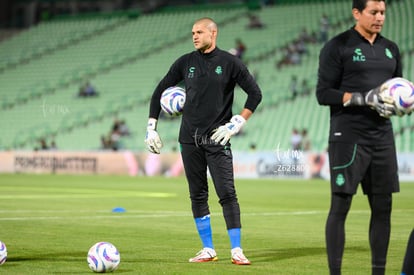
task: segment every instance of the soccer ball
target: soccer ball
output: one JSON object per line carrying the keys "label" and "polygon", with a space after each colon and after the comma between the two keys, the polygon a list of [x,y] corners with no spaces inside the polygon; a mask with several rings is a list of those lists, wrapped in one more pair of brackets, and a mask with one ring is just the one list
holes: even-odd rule
{"label": "soccer ball", "polygon": [[98,242],[89,249],[87,257],[87,261],[90,269],[95,272],[100,273],[111,272],[117,269],[120,263],[120,254],[116,247],[112,244],[108,242]]}
{"label": "soccer ball", "polygon": [[180,87],[175,86],[167,89],[162,93],[160,101],[161,107],[164,112],[171,116],[178,116],[182,114],[182,113],[186,98],[186,94],[184,89]]}
{"label": "soccer ball", "polygon": [[383,84],[387,87],[386,94],[394,99],[397,111],[397,115],[401,116],[405,114],[410,114],[414,109],[414,87],[413,83],[405,79],[400,77],[396,77],[389,80]]}
{"label": "soccer ball", "polygon": [[0,265],[4,264],[6,262],[7,258],[7,248],[5,244],[1,240],[0,242]]}

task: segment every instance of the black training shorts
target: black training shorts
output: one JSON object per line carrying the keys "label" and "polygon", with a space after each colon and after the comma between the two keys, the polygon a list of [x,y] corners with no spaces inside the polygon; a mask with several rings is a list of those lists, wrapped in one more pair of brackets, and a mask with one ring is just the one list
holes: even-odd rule
{"label": "black training shorts", "polygon": [[331,178],[331,187],[332,193],[340,193],[355,194],[359,183],[361,184],[364,194],[387,194],[399,191],[398,167],[395,148],[394,144],[386,145],[367,145],[340,143],[329,143],[329,159]]}

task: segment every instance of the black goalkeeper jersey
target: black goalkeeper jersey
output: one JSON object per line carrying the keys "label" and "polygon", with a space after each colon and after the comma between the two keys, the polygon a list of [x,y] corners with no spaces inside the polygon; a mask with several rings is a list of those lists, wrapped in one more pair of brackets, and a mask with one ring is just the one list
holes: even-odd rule
{"label": "black goalkeeper jersey", "polygon": [[371,89],[377,87],[390,78],[402,76],[402,68],[400,60],[400,53],[397,45],[379,34],[373,44],[360,35],[355,29],[351,28],[328,41],[320,52],[319,60],[318,79],[316,94],[319,105],[330,105],[330,127],[329,142],[337,142],[352,143],[369,145],[382,144],[393,144],[394,140],[391,120],[382,117],[374,110],[368,107],[343,107],[342,99],[344,92],[358,92],[365,93]]}
{"label": "black goalkeeper jersey", "polygon": [[153,94],[150,105],[149,117],[158,118],[161,109],[159,103],[162,92],[169,87],[177,85],[183,81],[185,86],[186,94],[186,100],[183,111],[179,139],[179,143],[194,143],[196,139],[208,137],[211,135],[211,131],[223,124],[229,122],[232,116],[232,108],[234,96],[234,90],[236,83],[246,92],[247,98],[244,107],[254,112],[261,100],[262,96],[261,91],[256,82],[244,64],[236,57],[225,51],[215,48],[211,53],[204,54],[199,51],[194,51],[182,56],[175,61],[167,73],[157,86]]}

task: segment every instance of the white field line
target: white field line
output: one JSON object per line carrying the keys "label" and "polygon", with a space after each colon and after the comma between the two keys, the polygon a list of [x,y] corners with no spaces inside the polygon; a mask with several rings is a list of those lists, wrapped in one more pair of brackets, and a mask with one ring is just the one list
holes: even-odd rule
{"label": "white field line", "polygon": [[29,195],[29,194],[20,195],[16,194],[10,195],[0,195],[0,200],[8,200],[6,199],[12,200],[25,199],[23,200],[30,199],[78,199],[101,198],[133,198],[138,197],[159,198],[163,198],[176,197],[178,194],[173,193],[149,192],[122,192],[115,194],[111,193],[95,194],[84,194],[86,193],[78,194],[33,194]]}
{"label": "white field line", "polygon": [[[31,214],[56,214],[58,215],[44,216],[32,216],[10,217],[0,217],[0,221],[14,221],[37,220],[58,220],[69,219],[73,220],[94,219],[122,219],[151,218],[180,217],[190,217],[193,215],[189,212],[167,211],[144,212],[146,211],[126,211],[126,213],[114,213],[107,211],[73,211],[65,210],[61,211],[55,210],[41,210],[37,211],[27,210],[13,210],[9,211],[1,209],[0,214],[24,214],[22,213]],[[326,215],[327,211],[280,211],[275,212],[244,213],[242,216],[287,216],[318,215],[322,214]],[[90,213],[86,216],[78,215],[83,213]],[[221,215],[221,213],[211,213],[215,216]],[[73,214],[71,215],[66,215],[62,216],[58,214]],[[368,213],[368,211],[360,211],[363,213]],[[102,215],[103,213],[107,213],[107,215]],[[94,212],[98,215],[93,215]]]}
{"label": "white field line", "polygon": [[[112,219],[127,219],[150,218],[181,217],[190,217],[193,215],[189,212],[171,211],[154,211],[154,212],[134,210],[130,211],[126,211],[126,213],[114,213],[107,211],[91,211],[83,210],[79,211],[61,210],[63,211],[55,210],[0,210],[0,214],[24,214],[22,213],[31,214],[52,214],[54,213],[58,215],[48,216],[32,216],[10,217],[0,217],[0,221],[15,221],[38,220],[65,220],[69,219],[74,220],[82,220],[89,219],[87,220]],[[294,216],[317,215],[327,215],[327,211],[309,210],[311,211],[283,211],[269,212],[247,213],[242,213],[242,216]],[[351,210],[350,214],[357,214],[370,215],[370,210]],[[397,209],[392,211],[395,213],[401,213],[414,212],[414,209]],[[210,213],[214,216],[218,216],[222,213]],[[90,214],[86,216],[78,215],[83,213]],[[73,214],[71,215],[59,215],[57,214]],[[96,215],[92,214],[96,212]],[[105,213],[107,215],[101,215]]]}

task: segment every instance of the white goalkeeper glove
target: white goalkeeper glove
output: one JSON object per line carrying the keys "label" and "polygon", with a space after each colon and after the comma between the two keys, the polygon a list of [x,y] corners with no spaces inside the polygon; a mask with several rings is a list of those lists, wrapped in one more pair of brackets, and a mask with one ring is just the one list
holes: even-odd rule
{"label": "white goalkeeper glove", "polygon": [[364,94],[360,93],[353,93],[350,99],[344,103],[344,107],[357,106],[368,106],[377,111],[378,114],[383,117],[388,118],[398,113],[395,106],[395,102],[393,98],[389,96],[386,96],[384,92],[388,87],[384,85],[378,87],[371,90]]}
{"label": "white goalkeeper glove", "polygon": [[152,153],[156,154],[160,154],[160,150],[163,146],[163,144],[156,130],[157,122],[157,120],[153,118],[149,118],[148,122],[146,135],[145,140],[146,146],[147,144],[147,149]]}
{"label": "white goalkeeper glove", "polygon": [[216,129],[211,137],[211,138],[214,142],[219,143],[224,146],[230,139],[231,137],[239,132],[245,123],[247,121],[240,115],[234,115],[229,122],[224,125],[221,126]]}

